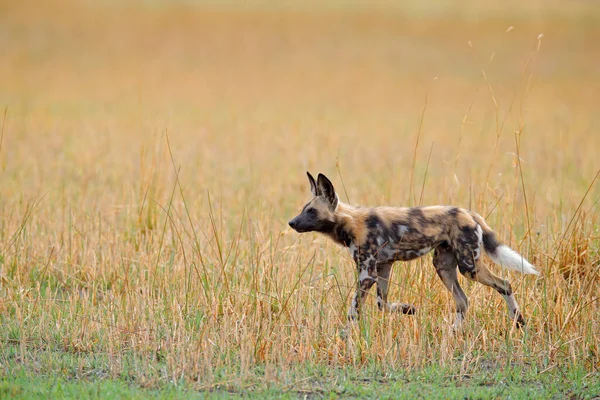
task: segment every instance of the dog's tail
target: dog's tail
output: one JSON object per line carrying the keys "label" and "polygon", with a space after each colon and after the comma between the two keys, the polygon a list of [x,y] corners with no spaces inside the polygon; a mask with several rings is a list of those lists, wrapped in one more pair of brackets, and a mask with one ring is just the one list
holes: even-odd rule
{"label": "dog's tail", "polygon": [[507,246],[498,241],[494,232],[480,215],[472,213],[474,220],[482,227],[482,236],[483,246],[486,252],[492,261],[504,268],[514,270],[526,274],[530,274],[539,275],[539,273],[532,264],[529,263],[524,257]]}

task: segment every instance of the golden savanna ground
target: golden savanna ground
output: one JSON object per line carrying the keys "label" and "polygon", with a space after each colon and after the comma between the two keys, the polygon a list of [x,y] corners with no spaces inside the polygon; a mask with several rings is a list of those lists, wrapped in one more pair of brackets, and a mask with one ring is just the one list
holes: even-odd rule
{"label": "golden savanna ground", "polygon": [[[356,386],[384,385],[397,373],[438,368],[461,382],[475,376],[510,370],[532,377],[554,376],[570,383],[576,370],[579,388],[561,387],[580,396],[600,390],[600,274],[600,182],[593,182],[600,165],[600,7],[593,2],[458,2],[375,2],[263,2],[241,6],[233,2],[24,2],[0,1],[0,117],[4,116],[0,152],[0,375],[10,381],[16,376],[59,376],[65,379],[117,379],[152,388],[176,381],[194,389],[261,390],[271,385],[300,394],[344,393],[339,387],[354,370]],[[522,332],[511,327],[502,298],[486,287],[461,281],[472,304],[462,334],[449,333],[454,301],[434,272],[430,256],[394,267],[389,298],[417,305],[417,316],[381,315],[371,297],[359,327],[349,330],[344,316],[355,284],[355,270],[347,252],[315,234],[297,235],[286,224],[310,197],[305,170],[329,175],[344,202],[367,205],[453,204],[478,211],[509,245],[525,255],[542,272],[539,278],[492,270],[510,279],[529,324]]]}

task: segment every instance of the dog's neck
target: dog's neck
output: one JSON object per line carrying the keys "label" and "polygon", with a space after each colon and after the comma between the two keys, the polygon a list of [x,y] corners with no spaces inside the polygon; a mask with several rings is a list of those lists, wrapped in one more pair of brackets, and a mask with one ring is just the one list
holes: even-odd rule
{"label": "dog's neck", "polygon": [[366,210],[362,208],[356,207],[340,202],[339,202],[335,211],[335,223],[331,232],[327,232],[327,235],[339,244],[348,247],[357,241],[357,226]]}

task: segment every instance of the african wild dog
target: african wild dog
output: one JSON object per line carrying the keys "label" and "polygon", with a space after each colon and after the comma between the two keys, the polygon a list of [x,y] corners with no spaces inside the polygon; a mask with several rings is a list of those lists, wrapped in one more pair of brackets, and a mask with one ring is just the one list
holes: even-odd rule
{"label": "african wild dog", "polygon": [[317,181],[307,172],[313,198],[305,205],[300,214],[289,222],[290,227],[300,233],[314,231],[323,233],[350,250],[358,270],[358,286],[347,317],[354,319],[358,317],[360,308],[369,289],[377,281],[377,304],[380,309],[412,314],[416,311],[412,305],[387,302],[388,281],[392,264],[396,261],[409,261],[422,256],[434,250],[433,261],[436,271],[446,287],[452,293],[456,303],[456,318],[454,327],[459,329],[468,307],[468,300],[457,281],[457,267],[461,274],[467,278],[493,288],[503,296],[508,306],[509,315],[519,327],[526,324],[515,300],[510,283],[495,275],[486,268],[481,258],[483,249],[493,261],[505,268],[528,274],[538,274],[534,267],[520,255],[505,245],[498,242],[494,233],[481,216],[468,210],[450,206],[439,206],[404,208],[385,207],[367,208],[350,206],[339,201],[332,184],[328,178],[319,173]]}

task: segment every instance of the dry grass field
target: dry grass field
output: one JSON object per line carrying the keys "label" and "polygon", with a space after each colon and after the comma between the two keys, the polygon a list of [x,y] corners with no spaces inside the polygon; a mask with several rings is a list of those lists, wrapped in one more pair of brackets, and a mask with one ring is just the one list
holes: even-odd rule
{"label": "dry grass field", "polygon": [[[600,182],[594,179],[600,167],[600,7],[593,2],[449,2],[341,2],[160,2],[23,1],[0,0],[0,295],[0,396],[80,396],[91,384],[100,398],[125,389],[123,396],[187,396],[192,394],[332,397],[423,396],[534,396],[584,398],[600,395]],[[502,297],[485,287],[460,280],[472,304],[462,333],[450,333],[453,300],[436,275],[430,257],[394,266],[390,297],[417,305],[417,316],[380,314],[371,295],[358,326],[347,326],[346,311],[357,277],[348,252],[318,235],[293,233],[286,224],[310,197],[305,171],[328,174],[345,202],[366,205],[456,204],[484,215],[499,237],[524,255],[542,272],[538,278],[492,269],[511,281],[529,323],[523,331],[510,326]],[[168,388],[175,392],[143,392]]]}

